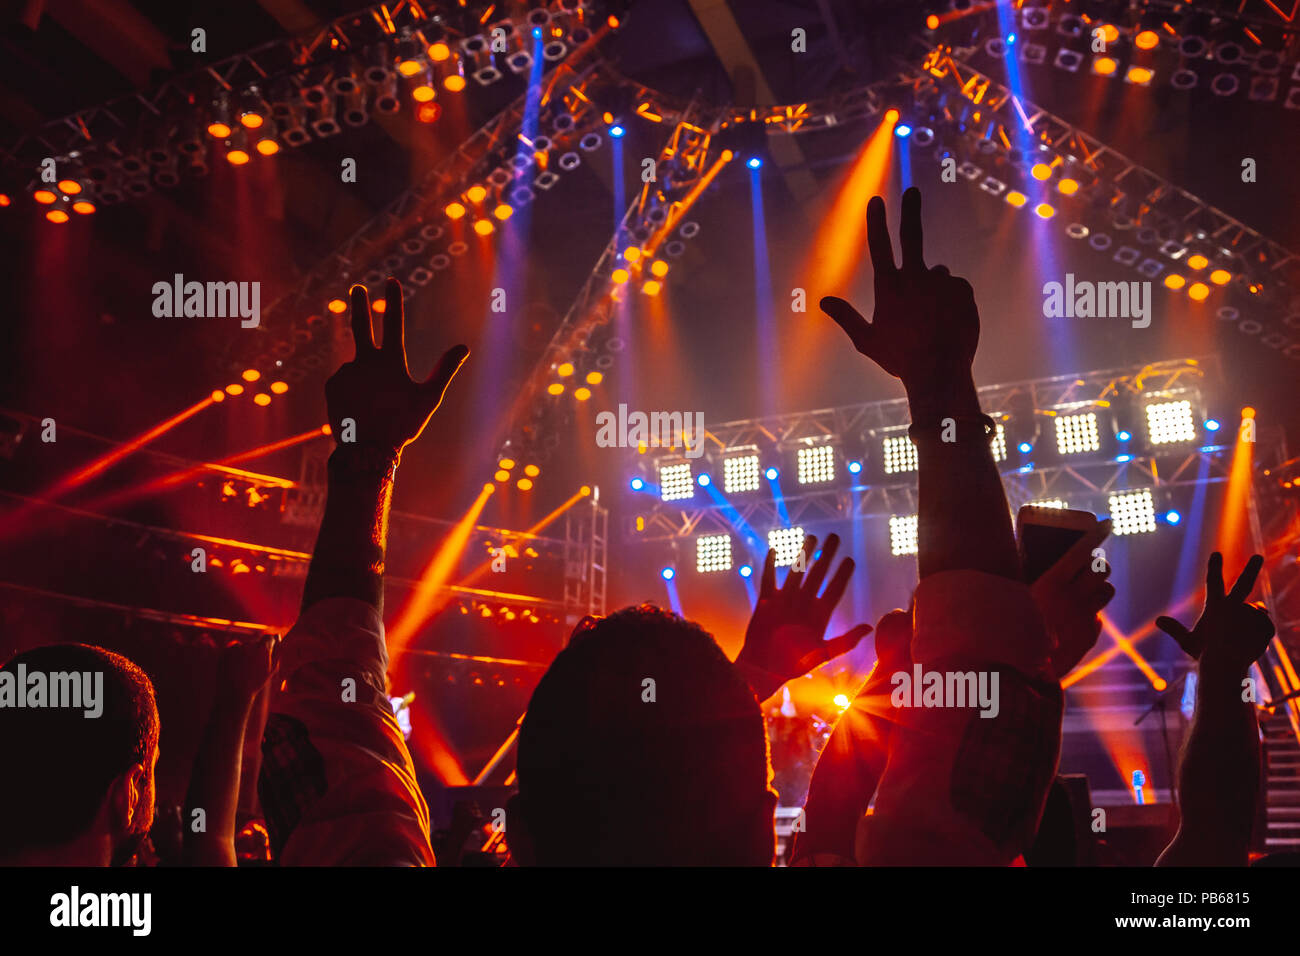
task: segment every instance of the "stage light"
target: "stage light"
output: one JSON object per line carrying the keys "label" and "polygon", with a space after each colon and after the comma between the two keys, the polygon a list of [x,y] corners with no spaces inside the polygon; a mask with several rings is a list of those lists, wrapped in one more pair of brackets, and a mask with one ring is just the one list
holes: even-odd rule
{"label": "stage light", "polygon": [[466,81],[464,77],[458,73],[449,73],[444,80],[444,88],[451,92],[459,92],[465,89],[466,85]]}
{"label": "stage light", "polygon": [[94,203],[86,200],[78,200],[72,204],[73,211],[79,214],[86,215],[93,214],[96,210]]}
{"label": "stage light", "polygon": [[1241,417],[1244,419],[1254,419],[1256,416],[1256,410],[1251,406],[1244,406],[1241,411]]}
{"label": "stage light", "polygon": [[1205,429],[1210,432],[1215,432],[1219,430],[1221,426],[1220,422],[1217,420],[1212,418],[1205,420],[1204,425]]}
{"label": "stage light", "polygon": [[1125,453],[1117,456],[1113,459],[1117,463],[1127,463],[1133,460],[1133,455]]}
{"label": "stage light", "polygon": [[882,441],[882,450],[885,475],[915,471],[918,467],[916,446],[907,435],[886,437]]}
{"label": "stage light", "polygon": [[83,188],[80,182],[70,179],[60,180],[57,184],[58,188],[66,195],[76,195],[81,193]]}
{"label": "stage light", "polygon": [[267,137],[258,140],[255,146],[256,150],[262,155],[269,156],[276,154],[280,149],[279,143],[275,139]]}
{"label": "stage light", "polygon": [[623,250],[623,258],[629,263],[635,263],[641,258],[641,251],[639,247],[635,246],[630,246]]}
{"label": "stage light", "polygon": [[254,396],[253,402],[260,406],[266,406],[270,404],[272,399],[270,395],[265,393],[259,393]]}
{"label": "stage light", "polygon": [[427,52],[431,61],[436,62],[442,62],[448,59],[451,54],[450,47],[444,42],[439,41],[434,43],[429,46]]}
{"label": "stage light", "polygon": [[478,235],[486,237],[494,231],[494,227],[491,221],[486,219],[479,219],[474,224],[474,230]]}
{"label": "stage light", "polygon": [[527,491],[533,489],[533,483],[531,479],[527,478],[522,478],[517,481],[517,488],[523,491]]}
{"label": "stage light", "polygon": [[414,102],[422,104],[427,104],[434,100],[436,96],[436,90],[426,82],[413,87],[411,91],[411,95]]}
{"label": "stage light", "polygon": [[1026,504],[1031,507],[1042,508],[1065,509],[1069,508],[1064,500],[1057,498],[1051,499],[1041,499],[1028,502]]}
{"label": "stage light", "polygon": [[466,196],[470,202],[476,203],[481,203],[487,195],[487,191],[485,187],[476,184],[470,187],[466,192]]}
{"label": "stage light", "polygon": [[992,454],[995,462],[1001,462],[1007,458],[1006,434],[1003,424],[999,422],[995,426],[995,432],[990,442]]}
{"label": "stage light", "polygon": [[376,299],[371,302],[371,309],[373,312],[381,314],[386,311],[386,300],[381,298],[380,299]]}
{"label": "stage light", "polygon": [[498,482],[504,482],[509,480],[511,474],[506,470],[502,469],[495,472],[494,479]]}
{"label": "stage light", "polygon": [[892,515],[889,520],[891,547],[891,554],[895,556],[918,554],[918,515]]}
{"label": "stage light", "polygon": [[505,470],[509,470],[513,468],[516,463],[513,459],[507,457],[505,458],[501,458],[498,462],[498,467]]}
{"label": "stage light", "polygon": [[806,536],[802,527],[772,529],[768,534],[769,548],[776,550],[775,563],[777,567],[788,567],[794,564],[798,556],[802,553]]}
{"label": "stage light", "polygon": [[1137,33],[1134,39],[1134,43],[1137,48],[1144,50],[1149,50],[1155,48],[1159,42],[1159,36],[1154,30],[1146,29]]}
{"label": "stage light", "polygon": [[926,21],[925,21],[927,29],[934,30],[938,28],[940,24],[939,16],[932,14],[927,16]]}
{"label": "stage light", "polygon": [[1210,278],[1213,283],[1221,286],[1227,284],[1231,278],[1231,274],[1226,270],[1218,269],[1211,272]]}
{"label": "stage light", "polygon": [[223,402],[226,396],[224,392],[220,390],[214,390],[211,394],[210,398],[215,403]]}
{"label": "stage light", "polygon": [[244,390],[243,384],[233,383],[226,387],[225,391],[232,396],[237,396],[243,394]]}
{"label": "stage light", "polygon": [[621,268],[616,268],[611,274],[611,280],[616,284],[620,285],[626,283],[630,277],[628,270]]}
{"label": "stage light", "polygon": [[1114,493],[1109,496],[1109,507],[1113,534],[1120,535],[1154,532],[1156,528],[1153,498],[1150,490]]}
{"label": "stage light", "polygon": [[669,567],[665,567],[660,571],[662,578],[666,581],[671,581],[675,576],[675,572],[673,568]]}
{"label": "stage light", "polygon": [[446,206],[444,210],[447,216],[453,220],[458,220],[465,216],[466,212],[465,206],[459,202],[453,201]]}
{"label": "stage light", "polygon": [[1041,181],[1045,181],[1051,177],[1052,173],[1052,167],[1046,163],[1035,163],[1031,169],[1031,174],[1034,179]]}
{"label": "stage light", "polygon": [[893,108],[888,109],[884,115],[885,122],[893,124],[898,122],[901,114],[898,109]]}
{"label": "stage light", "polygon": [[1079,182],[1073,178],[1065,177],[1058,182],[1057,187],[1060,192],[1065,195],[1073,195],[1079,190]]}
{"label": "stage light", "polygon": [[749,565],[742,565],[738,570],[740,576],[747,579],[753,575],[753,568]]}
{"label": "stage light", "polygon": [[1055,417],[1058,452],[1063,455],[1100,451],[1100,442],[1096,413],[1088,412],[1079,414],[1059,415]]}
{"label": "stage light", "polygon": [[1041,203],[1035,207],[1035,212],[1040,218],[1045,219],[1052,218],[1055,214],[1055,208],[1047,203]]}
{"label": "stage light", "polygon": [[214,121],[207,126],[207,131],[213,138],[221,140],[229,138],[234,130],[227,124],[219,121]]}
{"label": "stage light", "polygon": [[1028,454],[1033,450],[1033,446],[1031,443],[1022,441],[1017,446],[1019,451],[1023,454]]}
{"label": "stage light", "polygon": [[586,379],[587,384],[594,386],[600,384],[603,380],[603,374],[598,371],[592,371],[587,374]]}
{"label": "stage light", "polygon": [[259,128],[265,123],[265,118],[260,112],[251,109],[244,112],[240,115],[240,121],[241,125],[250,130]]}
{"label": "stage light", "polygon": [[765,477],[770,481],[775,481],[779,475],[779,471],[774,467],[768,467],[765,471]]}
{"label": "stage light", "polygon": [[241,166],[248,163],[251,157],[248,152],[242,149],[237,148],[229,151],[226,155],[227,160],[231,165]]}
{"label": "stage light", "polygon": [[334,314],[341,314],[347,311],[348,307],[348,303],[344,300],[336,298],[329,301],[327,305],[327,310]]}
{"label": "stage light", "polygon": [[1121,442],[1127,442],[1131,440],[1132,436],[1129,431],[1122,429],[1116,433],[1116,438]]}
{"label": "stage light", "polygon": [[423,123],[430,124],[435,122],[440,118],[442,110],[441,106],[435,102],[430,102],[419,105],[416,115],[418,121]]}
{"label": "stage light", "polygon": [[660,493],[661,500],[666,502],[692,498],[694,494],[694,483],[689,463],[659,465]]}
{"label": "stage light", "polygon": [[662,260],[656,259],[651,263],[650,270],[653,275],[660,278],[665,277],[669,270],[669,264]]}
{"label": "stage light", "polygon": [[731,536],[727,534],[701,536],[697,538],[697,572],[706,573],[730,570],[732,566],[732,559]]}
{"label": "stage light", "polygon": [[277,395],[287,393],[289,386],[284,381],[275,381],[270,384],[270,388],[271,392]]}
{"label": "stage light", "polygon": [[702,487],[708,487],[711,483],[711,479],[708,474],[702,473],[696,479],[698,484]]}
{"label": "stage light", "polygon": [[57,201],[57,195],[52,191],[44,189],[38,189],[33,194],[33,199],[40,204],[51,204]]}
{"label": "stage light", "polygon": [[504,221],[510,218],[513,214],[513,209],[509,204],[501,203],[496,206],[493,212],[494,216],[500,221]]}
{"label": "stage light", "polygon": [[1146,415],[1148,426],[1148,437],[1152,444],[1166,444],[1194,440],[1196,436],[1190,401],[1155,402],[1146,405]]}
{"label": "stage light", "polygon": [[1017,37],[1015,33],[1011,33],[1007,35],[1006,40],[1007,45],[1014,45]]}
{"label": "stage light", "polygon": [[1106,24],[1099,28],[1106,43],[1115,43],[1119,37],[1119,29],[1113,24]]}
{"label": "stage light", "polygon": [[835,448],[831,445],[821,445],[812,447],[802,447],[797,450],[797,480],[800,485],[823,483],[833,480],[835,473]]}
{"label": "stage light", "polygon": [[622,125],[616,124],[610,127],[608,132],[611,137],[617,139],[621,138],[625,135],[626,131]]}
{"label": "stage light", "polygon": [[1202,283],[1197,282],[1192,284],[1188,289],[1188,296],[1195,301],[1204,301],[1208,296],[1210,291],[1209,287]]}
{"label": "stage light", "polygon": [[848,470],[851,474],[856,475],[862,471],[862,465],[860,461],[855,460],[848,462],[847,467]]}
{"label": "stage light", "polygon": [[1199,271],[1204,269],[1209,263],[1208,258],[1200,254],[1196,254],[1189,257],[1187,261],[1189,268]]}
{"label": "stage light", "polygon": [[1175,510],[1169,510],[1164,516],[1167,523],[1171,525],[1178,525],[1181,521],[1181,516],[1179,512]]}
{"label": "stage light", "polygon": [[833,703],[841,710],[847,709],[850,705],[850,701],[846,694],[836,694],[833,699]]}
{"label": "stage light", "polygon": [[1014,190],[1009,190],[1005,195],[1005,201],[1012,206],[1019,208],[1027,204],[1028,198],[1024,193]]}
{"label": "stage light", "polygon": [[568,377],[574,374],[574,364],[568,362],[564,362],[557,366],[556,371],[557,375],[561,377]]}
{"label": "stage light", "polygon": [[1168,288],[1175,291],[1184,287],[1186,283],[1186,279],[1181,275],[1174,273],[1168,273],[1164,279],[1164,285]]}
{"label": "stage light", "polygon": [[1151,81],[1154,75],[1154,71],[1148,68],[1135,66],[1131,66],[1126,75],[1126,81],[1133,84],[1140,85],[1148,85]]}
{"label": "stage light", "polygon": [[1092,70],[1095,74],[1106,76],[1112,75],[1116,72],[1118,64],[1112,57],[1105,56],[1095,58],[1092,62]]}
{"label": "stage light", "polygon": [[658,294],[661,289],[661,284],[658,280],[650,279],[644,282],[641,289],[642,293],[649,296],[654,296]]}
{"label": "stage light", "polygon": [[727,457],[723,459],[724,479],[724,489],[728,494],[754,491],[758,489],[760,482],[759,458],[757,453]]}
{"label": "stage light", "polygon": [[591,396],[591,390],[585,387],[578,387],[574,392],[575,399],[582,401],[588,400]]}
{"label": "stage light", "polygon": [[260,371],[253,369],[245,369],[241,376],[245,382],[253,382],[258,381],[261,377]]}
{"label": "stage light", "polygon": [[547,390],[550,395],[557,396],[564,392],[564,384],[558,383],[552,383],[548,386]]}
{"label": "stage light", "polygon": [[410,58],[400,60],[397,66],[397,72],[404,77],[411,77],[419,73],[424,69],[424,65],[420,60]]}
{"label": "stage light", "polygon": [[529,464],[524,467],[524,474],[530,477],[534,477],[538,476],[540,472],[540,468],[534,464]]}
{"label": "stage light", "polygon": [[632,490],[639,491],[643,489],[645,484],[644,480],[640,477],[634,477],[630,480],[629,484]]}
{"label": "stage light", "polygon": [[[895,135],[900,138],[907,138],[912,132],[912,127],[906,123],[900,124],[895,128]],[[755,161],[754,160],[750,160],[751,164]]]}

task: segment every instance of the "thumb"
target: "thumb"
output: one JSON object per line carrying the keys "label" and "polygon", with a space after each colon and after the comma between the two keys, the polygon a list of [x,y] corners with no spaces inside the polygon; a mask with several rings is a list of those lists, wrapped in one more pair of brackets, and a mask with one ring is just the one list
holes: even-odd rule
{"label": "thumb", "polygon": [[820,646],[800,660],[800,665],[805,666],[805,673],[821,664],[840,656],[854,649],[867,634],[871,633],[873,629],[871,625],[863,623],[857,625],[841,636],[822,642]]}
{"label": "thumb", "polygon": [[421,386],[430,397],[435,397],[438,404],[440,404],[447,388],[451,381],[457,373],[469,354],[469,348],[463,345],[457,345],[445,352],[430,376]]}
{"label": "thumb", "polygon": [[841,327],[853,342],[856,349],[864,355],[871,357],[874,349],[874,331],[872,326],[849,302],[834,296],[822,297],[819,303],[820,308]]}
{"label": "thumb", "polygon": [[1199,650],[1191,632],[1183,625],[1174,618],[1167,616],[1158,616],[1155,622],[1157,627],[1172,638],[1188,655],[1194,658],[1199,658]]}

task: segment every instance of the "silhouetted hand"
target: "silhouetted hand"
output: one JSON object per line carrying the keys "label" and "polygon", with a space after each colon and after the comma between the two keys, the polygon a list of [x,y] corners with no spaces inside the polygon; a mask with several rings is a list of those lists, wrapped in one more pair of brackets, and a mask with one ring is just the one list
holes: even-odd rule
{"label": "silhouetted hand", "polygon": [[1115,597],[1116,589],[1108,580],[1111,570],[1108,563],[1101,572],[1093,570],[1093,551],[1109,534],[1111,523],[1105,520],[1088,532],[1050,568],[1031,585],[1031,594],[1043,618],[1053,642],[1051,661],[1057,680],[1063,679],[1087,654],[1095,645],[1101,630],[1100,611]]}
{"label": "silhouetted hand", "polygon": [[407,365],[404,343],[404,321],[401,288],[397,280],[390,277],[386,283],[382,347],[375,347],[367,291],[360,285],[351,288],[351,322],[356,351],[354,359],[340,367],[326,383],[326,395],[331,427],[339,439],[342,419],[350,418],[355,421],[356,443],[398,451],[418,437],[441,402],[447,387],[469,353],[467,346],[457,345],[444,354],[428,379],[421,384],[412,380]]}
{"label": "silhouetted hand", "polygon": [[[847,558],[842,562],[822,595],[818,595],[839,545],[839,536],[832,534],[827,539],[821,557],[809,565],[807,575],[791,570],[781,588],[776,586],[775,549],[768,549],[758,600],[746,632],[744,645],[735,663],[745,672],[759,700],[766,700],[787,681],[805,674],[829,660],[850,650],[873,628],[869,625],[859,624],[843,635],[826,642],[823,638],[832,613],[843,596],[854,567],[853,559]],[[805,564],[810,562],[817,538],[808,535],[803,550]]]}
{"label": "silhouetted hand", "polygon": [[926,389],[953,376],[969,372],[979,338],[979,319],[972,288],[966,280],[951,276],[945,266],[927,268],[924,263],[919,190],[912,186],[903,194],[900,235],[902,266],[897,268],[888,229],[884,201],[878,196],[871,199],[867,212],[868,242],[874,273],[875,304],[872,321],[868,322],[847,301],[831,295],[822,299],[819,306],[847,332],[858,351],[872,359],[886,372],[901,379],[907,389]]}
{"label": "silhouetted hand", "polygon": [[220,687],[234,695],[250,699],[258,693],[269,679],[274,669],[273,654],[278,638],[273,634],[265,634],[249,640],[231,642],[221,651],[220,672]]}
{"label": "silhouetted hand", "polygon": [[1267,613],[1246,600],[1253,588],[1263,564],[1263,556],[1256,554],[1251,557],[1230,591],[1225,595],[1223,575],[1223,556],[1216,551],[1208,558],[1205,607],[1191,632],[1173,617],[1163,616],[1156,618],[1156,625],[1175,640],[1184,651],[1204,665],[1243,674],[1263,653],[1275,632],[1274,624]]}

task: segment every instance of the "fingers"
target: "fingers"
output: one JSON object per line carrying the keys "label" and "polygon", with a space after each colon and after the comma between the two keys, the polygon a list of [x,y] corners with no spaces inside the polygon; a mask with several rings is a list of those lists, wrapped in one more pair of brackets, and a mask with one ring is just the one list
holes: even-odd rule
{"label": "fingers", "polygon": [[760,592],[760,599],[773,596],[776,592],[775,569],[776,552],[774,548],[769,548],[766,557],[762,574]]}
{"label": "fingers", "polygon": [[355,285],[350,289],[351,307],[351,324],[355,347],[355,353],[358,358],[363,354],[375,350],[371,324],[371,317],[367,292],[364,286]]}
{"label": "fingers", "polygon": [[876,195],[869,202],[867,209],[867,236],[870,255],[875,273],[879,275],[890,272],[896,271],[891,239],[889,235],[884,200]]}
{"label": "fingers", "polygon": [[1223,558],[1221,553],[1216,551],[1210,556],[1207,566],[1206,587],[1207,591],[1206,600],[1207,606],[1221,602],[1224,597],[1224,585],[1222,573],[1223,569]]}
{"label": "fingers", "polygon": [[458,345],[445,352],[433,372],[421,387],[429,397],[434,400],[434,410],[440,405],[446,390],[451,381],[457,373],[469,354],[469,349],[463,345]]}
{"label": "fingers", "polygon": [[930,271],[933,273],[944,276],[948,276],[951,274],[949,268],[945,265],[940,264],[933,267]]}
{"label": "fingers", "polygon": [[1179,622],[1173,618],[1166,616],[1158,616],[1155,622],[1157,627],[1173,639],[1184,652],[1195,659],[1199,659],[1201,649],[1196,638]]}
{"label": "fingers", "polygon": [[838,548],[840,540],[837,534],[830,534],[823,545],[821,556],[813,565],[810,570],[804,587],[811,596],[816,597],[828,572]]}
{"label": "fingers", "polygon": [[855,626],[843,635],[823,642],[822,650],[826,653],[822,661],[828,661],[852,650],[874,629],[871,625],[863,623]]}
{"label": "fingers", "polygon": [[401,285],[395,277],[389,277],[386,282],[385,291],[385,310],[383,314],[383,328],[382,351],[390,354],[394,361],[401,361],[403,370],[405,370],[404,313]]}
{"label": "fingers", "polygon": [[1244,602],[1253,588],[1263,564],[1263,555],[1255,554],[1249,560],[1228,595],[1228,601],[1233,602]]}
{"label": "fingers", "polygon": [[910,612],[899,609],[894,609],[882,616],[877,623],[875,641],[876,657],[888,667],[899,666],[910,658],[910,648],[912,633],[912,621]]}
{"label": "fingers", "polygon": [[[798,571],[791,568],[783,585],[783,590],[798,591],[804,578],[804,571]],[[802,567],[807,570],[811,563],[811,556],[816,548],[816,536],[806,535],[802,551],[803,562]]]}
{"label": "fingers", "polygon": [[859,352],[870,357],[872,355],[873,327],[854,307],[845,300],[832,296],[821,298],[819,304],[823,312],[834,320],[850,338]]}
{"label": "fingers", "polygon": [[1105,608],[1116,595],[1116,587],[1108,582],[1104,582],[1100,587],[1089,592],[1082,597],[1083,606],[1088,612],[1096,614]]}
{"label": "fingers", "polygon": [[911,187],[903,193],[900,229],[900,241],[902,253],[902,271],[918,272],[926,270],[923,260],[923,242],[921,218],[921,198],[919,188]]}
{"label": "fingers", "polygon": [[826,616],[823,620],[827,619],[844,594],[851,576],[855,567],[855,563],[852,558],[846,558],[840,565],[821,599],[824,607]]}

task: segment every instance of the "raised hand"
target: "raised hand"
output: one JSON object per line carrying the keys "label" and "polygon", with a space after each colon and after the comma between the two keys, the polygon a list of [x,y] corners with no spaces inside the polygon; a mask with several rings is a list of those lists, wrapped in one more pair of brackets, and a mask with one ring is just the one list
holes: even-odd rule
{"label": "raised hand", "polygon": [[466,346],[458,345],[445,352],[427,381],[418,384],[409,376],[404,343],[404,314],[400,284],[392,277],[386,283],[382,347],[375,347],[367,290],[358,284],[351,289],[351,323],[356,352],[353,360],[341,366],[325,384],[330,423],[337,438],[341,438],[341,422],[348,418],[355,421],[355,443],[397,451],[417,438],[441,403],[445,390],[470,352]]}
{"label": "raised hand", "polygon": [[1247,601],[1262,567],[1264,558],[1258,554],[1252,556],[1229,592],[1225,594],[1222,554],[1215,551],[1209,558],[1207,568],[1205,605],[1200,617],[1190,631],[1173,617],[1163,616],[1157,618],[1156,625],[1175,640],[1183,650],[1202,664],[1243,673],[1262,655],[1275,631],[1274,624],[1266,612]]}
{"label": "raised hand", "polygon": [[873,196],[867,211],[868,244],[874,272],[875,308],[870,323],[845,300],[831,296],[822,299],[819,306],[848,334],[858,351],[872,359],[886,372],[901,379],[908,390],[969,372],[979,338],[979,319],[972,288],[966,280],[951,276],[943,265],[928,269],[923,261],[920,191],[913,186],[903,194],[900,233],[902,266],[896,266],[882,198]]}
{"label": "raised hand", "polygon": [[1110,521],[1104,521],[1087,533],[1049,569],[1031,585],[1031,594],[1046,624],[1053,643],[1051,661],[1057,680],[1062,679],[1083,659],[1096,643],[1101,631],[1100,611],[1115,597],[1116,589],[1108,580],[1111,570],[1108,564],[1102,572],[1092,570],[1093,551],[1106,537],[1110,529]]}
{"label": "raised hand", "polygon": [[[829,660],[850,650],[873,629],[870,625],[859,624],[843,635],[828,641],[823,639],[832,613],[844,594],[855,564],[850,557],[842,561],[823,594],[818,595],[839,546],[839,536],[832,534],[827,539],[820,558],[810,564],[807,575],[791,570],[781,588],[776,585],[775,550],[769,549],[764,568],[758,600],[746,632],[744,645],[735,663],[746,675],[760,701],[769,698],[788,680],[801,676]],[[806,565],[816,547],[816,538],[808,535],[803,552]]]}
{"label": "raised hand", "polygon": [[236,695],[251,698],[265,685],[274,669],[273,652],[278,640],[275,634],[267,634],[248,640],[230,642],[221,653],[220,670],[220,687]]}

